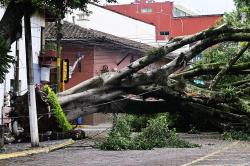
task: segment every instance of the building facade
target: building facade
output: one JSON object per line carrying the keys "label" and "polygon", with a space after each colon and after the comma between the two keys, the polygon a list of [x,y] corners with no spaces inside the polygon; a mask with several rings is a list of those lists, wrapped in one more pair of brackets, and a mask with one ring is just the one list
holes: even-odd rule
{"label": "building facade", "polygon": [[[65,21],[62,27],[62,32],[63,36],[62,41],[62,59],[67,59],[71,68],[69,81],[65,85],[65,89],[68,89],[90,78],[103,73],[112,71],[114,72],[126,66],[135,60],[143,56],[147,50],[152,48],[151,46],[138,42],[119,37],[109,34],[101,32],[96,30],[88,29],[82,27]],[[108,116],[101,113],[97,113],[92,115],[86,116],[84,118],[84,124],[95,125],[101,123],[107,122]],[[45,29],[46,42],[52,42],[56,40],[56,28],[55,23],[48,23]],[[53,77],[53,72],[51,72],[51,76]],[[52,80],[49,84],[53,84]]]}
{"label": "building facade", "polygon": [[146,0],[137,0],[130,4],[113,5],[109,5],[103,6],[106,8],[130,17],[152,24],[156,26],[155,36],[157,41],[163,41],[168,40],[175,37],[180,36],[190,35],[208,28],[214,25],[218,19],[222,17],[222,15],[199,15],[199,13],[191,10],[180,5],[177,5],[172,2],[168,1],[164,2],[158,2]]}
{"label": "building facade", "polygon": [[130,17],[124,15],[110,10],[96,4],[89,4],[88,3],[87,8],[91,13],[87,15],[83,12],[79,10],[74,10],[70,13],[66,14],[65,19],[67,21],[73,23],[82,27],[96,30],[100,31],[117,36],[139,42],[147,44],[150,44],[155,43],[155,26],[147,22],[144,22],[140,20]]}

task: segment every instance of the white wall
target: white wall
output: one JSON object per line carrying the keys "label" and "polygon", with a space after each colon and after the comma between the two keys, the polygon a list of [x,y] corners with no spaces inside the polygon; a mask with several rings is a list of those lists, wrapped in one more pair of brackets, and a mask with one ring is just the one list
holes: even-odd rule
{"label": "white wall", "polygon": [[[40,50],[41,40],[41,26],[44,26],[44,18],[43,18],[37,13],[36,13],[32,16],[31,20],[31,24],[32,42],[33,56],[33,60],[34,74],[35,82],[38,83],[40,82],[40,69],[38,59],[39,54]],[[23,27],[22,36],[23,37],[19,39],[19,59],[20,57],[19,64],[19,80],[21,80],[21,94],[24,94],[27,90],[27,86],[26,65],[25,45],[24,32],[24,25]],[[14,66],[15,65],[11,64],[11,67],[6,75],[5,83],[0,84],[0,110],[2,109],[3,103],[4,89],[6,93],[10,91],[10,80],[15,78],[14,77]],[[9,54],[15,57],[16,51],[16,42],[14,42],[11,46],[11,51]],[[0,8],[0,17],[1,19],[3,15],[5,10],[4,8]]]}
{"label": "white wall", "polygon": [[72,14],[67,14],[65,20],[69,22],[73,22],[73,21],[72,17],[75,16],[75,23],[83,27],[92,29],[100,31],[117,36],[144,43],[148,44],[152,44],[155,43],[155,26],[150,24],[145,23],[128,17],[111,11],[95,5],[91,4],[90,3],[87,7],[88,10],[92,12],[89,16],[86,17],[87,20],[80,20],[79,21],[77,13],[78,14],[84,13],[82,11],[78,10],[74,10]]}

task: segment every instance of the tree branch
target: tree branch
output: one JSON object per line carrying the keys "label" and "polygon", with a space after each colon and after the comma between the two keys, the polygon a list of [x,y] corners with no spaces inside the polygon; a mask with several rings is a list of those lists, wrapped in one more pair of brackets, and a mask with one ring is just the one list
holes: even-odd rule
{"label": "tree branch", "polygon": [[[183,78],[187,79],[190,78],[203,75],[214,75],[220,71],[223,67],[224,64],[215,63],[213,64],[203,64],[195,67],[189,70],[181,72],[181,73],[172,74],[170,78],[174,79]],[[250,72],[246,70],[250,68],[250,62],[246,63],[243,63],[235,65],[234,65],[228,70],[228,74],[249,74]]]}
{"label": "tree branch", "polygon": [[243,55],[245,51],[249,48],[250,44],[250,43],[246,43],[248,44],[242,48],[234,57],[229,60],[229,61],[220,71],[214,78],[211,83],[209,87],[209,89],[213,90],[215,88],[219,81],[226,72],[231,68],[233,64],[235,64],[238,59]]}

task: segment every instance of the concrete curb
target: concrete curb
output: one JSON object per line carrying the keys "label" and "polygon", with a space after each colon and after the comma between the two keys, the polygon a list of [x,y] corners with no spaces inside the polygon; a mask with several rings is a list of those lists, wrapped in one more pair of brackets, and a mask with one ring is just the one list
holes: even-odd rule
{"label": "concrete curb", "polygon": [[47,153],[52,151],[57,150],[66,146],[73,144],[75,142],[71,139],[67,140],[66,142],[54,145],[48,146],[50,147],[41,147],[40,149],[40,147],[27,150],[17,152],[2,154],[0,154],[0,160],[5,159],[19,157],[27,156],[33,154],[43,153]]}

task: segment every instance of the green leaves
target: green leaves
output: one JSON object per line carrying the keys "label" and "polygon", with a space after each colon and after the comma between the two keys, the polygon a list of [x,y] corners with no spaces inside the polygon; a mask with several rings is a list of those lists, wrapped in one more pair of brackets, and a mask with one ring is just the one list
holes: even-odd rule
{"label": "green leaves", "polygon": [[175,129],[172,129],[172,130],[168,128],[168,119],[166,115],[164,115],[160,114],[158,117],[150,119],[146,128],[144,128],[140,134],[136,137],[134,142],[136,149],[151,149],[157,147],[159,148],[164,147],[169,147],[174,148],[172,147],[179,148],[185,148],[196,147],[199,145],[192,144],[183,140],[182,140],[177,137]]}
{"label": "green leaves", "polygon": [[250,22],[250,0],[234,0],[236,8],[236,11],[230,13],[226,13],[224,16],[224,21],[227,23],[236,27],[241,27],[248,26]]}
{"label": "green leaves", "polygon": [[6,44],[2,37],[0,37],[0,65],[1,63],[0,68],[0,82],[4,82],[3,81],[5,78],[5,74],[9,72],[9,68],[12,67],[9,65],[14,62],[14,58],[11,56],[7,54],[11,51],[9,51],[9,48],[7,48]]}
{"label": "green leaves", "polygon": [[166,115],[158,114],[158,116],[153,117],[148,120],[146,127],[142,129],[142,132],[138,133],[131,133],[131,119],[132,115],[119,117],[115,126],[111,131],[105,141],[104,141],[98,146],[102,149],[109,150],[124,150],[131,149],[142,150],[151,149],[156,147],[160,148],[161,147],[175,147],[182,148],[195,147],[199,146],[188,142],[179,139],[176,134],[176,130],[170,130],[168,127],[168,123],[169,121]]}
{"label": "green leaves", "polygon": [[234,0],[236,6],[238,10],[244,11],[245,12],[249,12],[250,2],[250,0]]}
{"label": "green leaves", "polygon": [[233,131],[224,132],[222,136],[223,136],[223,139],[228,140],[237,140],[246,141],[250,141],[250,135],[249,133],[245,133],[241,131],[235,131],[231,130]]}
{"label": "green leaves", "polygon": [[45,46],[45,50],[57,50],[57,46],[55,42],[46,42]]}
{"label": "green leaves", "polygon": [[119,117],[116,122],[114,128],[110,131],[109,136],[98,146],[102,149],[107,150],[122,150],[131,149],[132,145],[132,140],[130,136],[131,135],[130,126],[129,124],[124,117]]}
{"label": "green leaves", "polygon": [[56,118],[57,123],[62,130],[66,132],[71,131],[73,129],[71,125],[68,121],[59,103],[56,95],[50,87],[46,85],[43,90],[48,96],[48,102],[50,103],[50,107],[54,117]]}
{"label": "green leaves", "polygon": [[[37,9],[43,10],[45,9],[51,14],[64,17],[64,15],[68,10],[73,9],[80,9],[84,12],[88,12],[86,8],[88,3],[92,2],[97,3],[100,1],[98,0],[15,0],[18,1],[25,1],[32,4],[32,6],[36,8]],[[0,4],[4,6],[7,6],[10,1],[11,0],[0,0]],[[110,3],[115,2],[117,1],[115,0],[105,0]]]}
{"label": "green leaves", "polygon": [[[193,64],[194,69],[196,67],[203,66],[204,71],[207,67],[208,67],[212,69],[217,67],[221,68],[229,62],[239,51],[242,45],[245,45],[245,42],[238,43],[226,42],[227,43],[222,43],[215,46],[206,50],[202,55],[201,59]],[[240,75],[228,74],[230,75],[226,75],[220,80],[219,84],[224,87],[225,87],[226,84],[241,80],[244,78],[245,79],[249,77],[248,75]],[[236,65],[249,62],[250,60],[250,51],[248,50],[237,60]],[[205,81],[209,81],[213,79],[213,75],[206,74],[198,78]]]}

